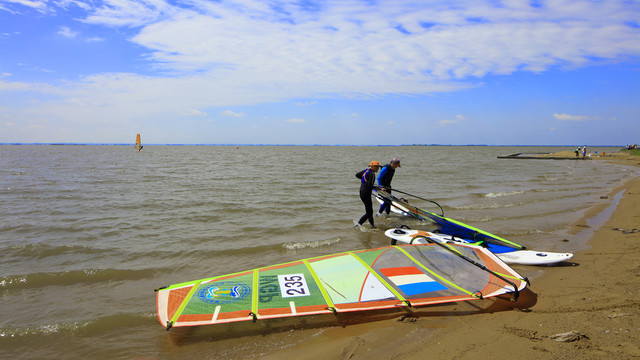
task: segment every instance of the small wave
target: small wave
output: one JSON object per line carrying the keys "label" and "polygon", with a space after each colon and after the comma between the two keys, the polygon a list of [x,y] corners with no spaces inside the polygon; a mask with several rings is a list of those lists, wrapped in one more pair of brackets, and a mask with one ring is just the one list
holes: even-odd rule
{"label": "small wave", "polygon": [[94,319],[81,321],[63,322],[22,327],[14,327],[0,328],[0,339],[24,338],[59,335],[67,336],[84,335],[92,335],[110,330],[119,329],[139,324],[143,324],[150,323],[157,320],[156,313],[147,312],[145,313],[124,313],[102,316]]}
{"label": "small wave", "polygon": [[97,255],[106,256],[107,250],[93,248],[86,246],[69,244],[63,245],[50,245],[42,243],[35,243],[31,244],[10,246],[11,253],[15,256],[21,256],[30,259],[36,258],[41,259],[49,257],[73,254],[76,256],[80,254],[85,255]]}
{"label": "small wave", "polygon": [[340,238],[321,240],[313,241],[289,243],[284,244],[283,247],[288,250],[297,250],[307,248],[317,248],[323,246],[328,246],[340,242],[341,240]]}
{"label": "small wave", "polygon": [[498,204],[493,203],[495,204],[468,204],[464,205],[454,206],[453,209],[460,210],[481,210],[490,209],[509,208],[523,205],[523,203]]}
{"label": "small wave", "polygon": [[480,222],[484,223],[496,220],[497,219],[492,217],[488,217],[484,216],[486,217],[472,217],[464,219],[464,221],[471,222]]}
{"label": "small wave", "polygon": [[4,328],[0,329],[0,339],[6,339],[33,336],[37,337],[51,335],[61,333],[66,333],[73,334],[79,329],[87,326],[88,322],[71,322],[67,323],[62,323],[38,325],[37,326],[18,328]]}
{"label": "small wave", "polygon": [[503,191],[501,192],[494,192],[488,193],[483,195],[483,197],[489,198],[493,198],[506,196],[519,195],[524,193],[524,191]]}
{"label": "small wave", "polygon": [[56,285],[71,285],[88,282],[92,283],[106,281],[122,280],[141,279],[151,277],[159,270],[155,269],[133,270],[109,269],[86,269],[82,270],[77,270],[60,272],[46,273],[42,272],[23,275],[6,276],[0,277],[0,289],[12,290],[28,288],[35,288]]}

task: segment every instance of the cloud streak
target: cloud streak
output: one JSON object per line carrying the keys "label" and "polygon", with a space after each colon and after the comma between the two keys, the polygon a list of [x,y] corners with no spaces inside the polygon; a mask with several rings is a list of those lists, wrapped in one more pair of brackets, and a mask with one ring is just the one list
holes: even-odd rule
{"label": "cloud streak", "polygon": [[61,26],[58,32],[59,36],[60,35],[67,38],[75,38],[78,34],[78,33],[73,31],[69,28],[65,26]]}
{"label": "cloud streak", "polygon": [[564,113],[560,114],[558,113],[554,113],[553,115],[557,120],[562,121],[574,121],[579,122],[589,120],[590,118],[589,116],[579,115],[572,115]]}
{"label": "cloud streak", "polygon": [[454,125],[464,121],[464,116],[460,115],[456,115],[456,119],[444,119],[439,121],[438,124],[440,126]]}

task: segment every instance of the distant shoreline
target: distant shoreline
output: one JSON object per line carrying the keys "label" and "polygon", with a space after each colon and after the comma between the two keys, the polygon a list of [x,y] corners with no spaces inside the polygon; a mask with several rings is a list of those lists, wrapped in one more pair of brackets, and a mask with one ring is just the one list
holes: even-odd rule
{"label": "distant shoreline", "polygon": [[[410,144],[388,145],[370,144],[364,145],[342,144],[145,144],[145,146],[296,146],[347,147],[391,147],[414,146],[426,146],[461,147],[575,147],[575,145],[499,145],[477,144]],[[133,143],[0,143],[0,146],[6,145],[59,146],[133,146]],[[591,147],[616,147],[625,148],[625,145],[588,145]]]}

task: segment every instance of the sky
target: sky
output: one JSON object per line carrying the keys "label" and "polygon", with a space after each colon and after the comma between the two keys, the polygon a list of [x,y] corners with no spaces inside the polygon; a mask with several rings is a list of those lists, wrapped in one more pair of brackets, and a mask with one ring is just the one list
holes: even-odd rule
{"label": "sky", "polygon": [[138,132],[145,144],[257,144],[334,145],[475,144],[498,145],[622,145],[640,143],[640,0],[133,0],[0,0],[0,143],[133,143]]}

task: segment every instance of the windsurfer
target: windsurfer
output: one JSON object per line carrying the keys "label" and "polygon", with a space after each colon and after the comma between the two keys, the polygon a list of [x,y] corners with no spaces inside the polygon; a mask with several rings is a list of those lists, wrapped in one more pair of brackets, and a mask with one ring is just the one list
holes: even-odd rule
{"label": "windsurfer", "polygon": [[[400,160],[397,158],[393,158],[389,164],[383,166],[377,178],[378,185],[390,194],[391,194],[391,182],[395,172],[395,168],[401,167]],[[377,214],[378,216],[384,212],[389,215],[391,207],[391,203],[385,200],[380,207]]]}
{"label": "windsurfer", "polygon": [[380,165],[378,161],[371,161],[367,168],[354,175],[361,180],[361,185],[359,193],[361,199],[364,204],[366,213],[359,219],[357,226],[361,225],[368,220],[372,227],[375,228],[373,214],[373,208],[371,196],[372,190],[376,187],[375,184],[376,177],[375,173],[380,169]]}

